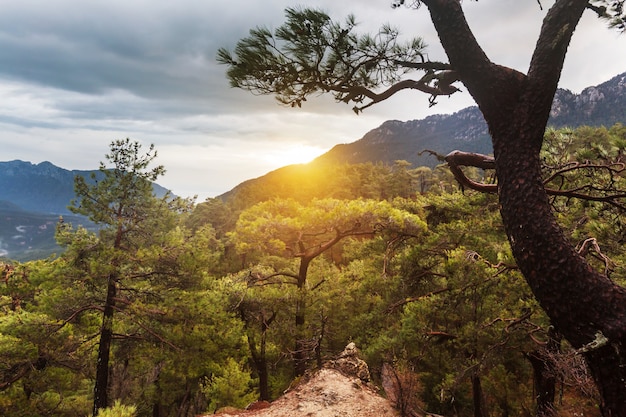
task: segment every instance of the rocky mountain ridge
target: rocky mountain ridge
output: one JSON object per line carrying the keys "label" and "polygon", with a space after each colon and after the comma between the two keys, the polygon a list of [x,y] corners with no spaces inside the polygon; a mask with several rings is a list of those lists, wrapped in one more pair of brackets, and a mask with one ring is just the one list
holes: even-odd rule
{"label": "rocky mountain ridge", "polygon": [[558,127],[586,124],[594,126],[604,125],[608,126],[619,122],[623,123],[626,113],[625,103],[626,97],[626,73],[622,73],[599,85],[585,88],[579,95],[565,89],[558,89],[554,99],[550,116],[550,124]]}
{"label": "rocky mountain ridge", "polygon": [[92,171],[66,170],[46,161],[38,164],[19,160],[0,162],[0,200],[8,201],[26,211],[50,214],[69,214],[67,207],[74,196],[73,184],[75,175],[81,175],[88,177]]}
{"label": "rocky mountain ridge", "polygon": [[[0,201],[7,201],[26,211],[39,213],[63,215],[71,213],[67,207],[75,197],[74,190],[74,178],[78,175],[82,176],[89,180],[91,174],[95,173],[97,178],[102,174],[97,170],[68,170],[57,166],[47,161],[36,164],[26,161],[14,160],[6,162],[0,162]],[[167,190],[155,183],[154,190],[157,195],[164,195]]]}
{"label": "rocky mountain ridge", "polygon": [[[360,139],[351,143],[337,145],[325,154],[316,159],[317,162],[351,163],[380,162],[391,165],[396,160],[404,159],[416,166],[433,166],[439,163],[437,159],[431,155],[419,153],[425,150],[431,150],[441,154],[446,154],[455,149],[487,154],[493,151],[486,123],[478,107],[472,106],[448,115],[436,114],[420,120],[405,121],[391,120],[368,132]],[[579,95],[565,89],[558,89],[555,95],[548,125],[556,128],[586,125],[593,126],[611,126],[616,123],[626,123],[626,71],[599,85],[585,88]]]}

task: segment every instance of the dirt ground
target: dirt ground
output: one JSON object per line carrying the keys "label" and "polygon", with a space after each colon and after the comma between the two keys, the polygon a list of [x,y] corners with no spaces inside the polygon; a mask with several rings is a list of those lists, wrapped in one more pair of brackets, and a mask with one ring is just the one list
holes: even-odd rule
{"label": "dirt ground", "polygon": [[388,400],[377,394],[373,388],[356,377],[350,377],[335,369],[324,368],[309,376],[305,376],[298,385],[285,393],[282,397],[271,403],[258,406],[267,408],[252,410],[225,410],[217,414],[221,417],[372,417],[396,417],[400,415]]}

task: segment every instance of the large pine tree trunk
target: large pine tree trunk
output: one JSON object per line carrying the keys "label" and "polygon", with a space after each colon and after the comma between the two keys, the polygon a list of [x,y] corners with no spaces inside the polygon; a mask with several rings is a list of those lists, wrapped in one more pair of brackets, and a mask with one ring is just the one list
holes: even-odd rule
{"label": "large pine tree trunk", "polygon": [[539,153],[569,42],[587,4],[587,0],[557,0],[546,15],[527,75],[492,63],[477,43],[465,19],[459,0],[422,0],[428,7],[435,27],[452,66],[477,103],[487,122],[492,137],[502,219],[516,261],[535,296],[559,333],[584,355],[602,396],[601,410],[605,417],[626,416],[626,290],[591,268],[570,243],[556,222],[542,183]]}
{"label": "large pine tree trunk", "polygon": [[537,299],[555,327],[586,359],[604,401],[602,408],[605,416],[626,416],[626,291],[590,267],[568,240],[554,219],[549,202],[541,181],[538,151],[530,144],[537,142],[537,138],[525,137],[528,126],[534,122],[531,115],[517,113],[511,122],[521,127],[516,135],[506,135],[504,140],[494,132],[495,153],[502,217],[512,250],[518,265]]}

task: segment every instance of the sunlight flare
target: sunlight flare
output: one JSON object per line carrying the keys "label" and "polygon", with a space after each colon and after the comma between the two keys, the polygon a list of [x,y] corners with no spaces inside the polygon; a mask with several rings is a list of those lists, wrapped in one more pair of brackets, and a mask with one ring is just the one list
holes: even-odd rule
{"label": "sunlight flare", "polygon": [[307,163],[311,161],[326,152],[328,150],[314,146],[297,144],[295,145],[289,145],[277,148],[271,151],[270,150],[260,157],[272,165],[281,166],[295,164]]}

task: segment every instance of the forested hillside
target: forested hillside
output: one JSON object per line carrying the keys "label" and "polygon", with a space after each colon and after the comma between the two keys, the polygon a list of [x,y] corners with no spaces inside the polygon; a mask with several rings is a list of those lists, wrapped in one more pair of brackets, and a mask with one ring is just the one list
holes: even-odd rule
{"label": "forested hillside", "polygon": [[[93,230],[95,226],[84,217],[73,215],[68,206],[75,197],[74,178],[80,176],[90,180],[92,174],[101,179],[103,175],[98,171],[67,170],[56,166],[49,162],[44,162],[37,164],[17,160],[6,162],[0,162],[0,259],[11,259],[22,261],[45,258],[60,253],[63,249],[56,244],[54,236],[56,224],[61,216],[67,221]],[[157,184],[153,184],[155,193],[159,196],[165,195],[167,190]]]}
{"label": "forested hillside", "polygon": [[94,225],[81,216],[69,215],[63,216],[26,211],[15,205],[4,201],[0,201],[0,259],[5,258],[21,261],[45,258],[55,253],[59,254],[63,249],[55,243],[55,229],[60,218],[77,225],[92,229]]}
{"label": "forested hillside", "polygon": [[[336,169],[335,165],[371,163],[391,166],[397,161],[407,161],[414,167],[425,167],[433,169],[442,162],[441,157],[454,150],[487,154],[492,153],[491,139],[484,119],[478,107],[473,106],[448,115],[433,115],[420,120],[401,121],[391,120],[368,132],[360,139],[350,143],[337,145],[324,154],[305,166],[287,166],[256,179],[250,179],[220,197],[227,200],[234,197],[241,189],[258,188],[265,191],[268,187],[275,189],[280,188],[271,184],[288,182],[290,177],[299,178],[301,173],[326,170],[332,172]],[[587,87],[579,95],[564,89],[558,89],[554,98],[548,126],[556,128],[587,126],[597,127],[608,126],[623,122],[626,112],[626,72],[598,85]],[[294,184],[281,186],[291,187],[291,192],[298,193],[300,187]],[[302,186],[307,187],[307,180],[304,178]],[[333,180],[333,176],[329,174],[328,179]]]}
{"label": "forested hillside", "polygon": [[[534,415],[536,410],[555,409],[558,416],[598,416],[598,395],[580,354],[555,333],[518,270],[503,230],[496,196],[461,189],[448,169],[416,167],[407,162],[293,166],[277,172],[260,187],[244,185],[226,199],[215,198],[191,208],[188,201],[170,197],[155,197],[149,185],[163,173],[150,151],[131,159],[134,165],[120,165],[96,184],[80,183],[76,211],[100,225],[98,235],[67,221],[57,225],[57,242],[66,249],[60,258],[2,264],[0,300],[0,416],[83,416],[111,405],[122,416],[193,416],[229,407],[243,408],[258,399],[272,401],[303,375],[340,353],[348,342],[354,342],[369,366],[372,384],[381,384],[383,372],[394,376],[401,394],[395,404],[402,415],[477,415],[478,410],[493,415]],[[619,124],[609,128],[548,129],[543,150],[544,180],[560,222],[578,251],[614,282],[625,283],[623,243],[626,235],[624,211],[626,128]],[[126,141],[112,143],[112,155],[142,151]],[[491,184],[492,172],[466,168],[468,177]]]}

